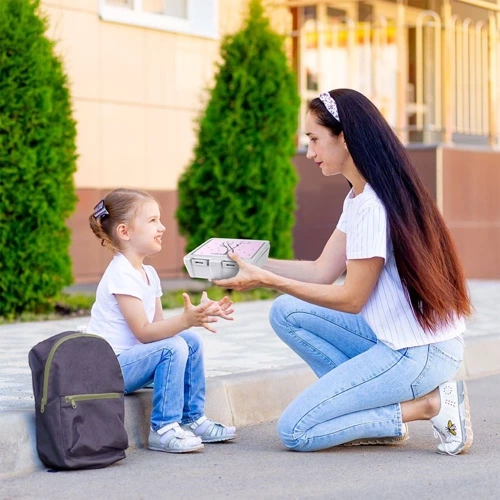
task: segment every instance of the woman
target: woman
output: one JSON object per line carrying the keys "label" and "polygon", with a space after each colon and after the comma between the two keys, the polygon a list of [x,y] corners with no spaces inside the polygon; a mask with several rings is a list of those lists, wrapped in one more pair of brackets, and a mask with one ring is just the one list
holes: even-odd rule
{"label": "woman", "polygon": [[[463,356],[465,320],[471,313],[471,305],[462,268],[449,232],[434,202],[430,197],[410,161],[403,146],[375,106],[363,95],[353,90],[338,89],[321,95],[311,102],[306,121],[306,133],[310,140],[307,154],[326,176],[342,174],[352,187],[344,202],[343,211],[336,228],[317,260],[313,262],[269,260],[264,269],[250,265],[233,255],[241,270],[233,279],[216,281],[217,285],[238,290],[260,287],[272,288],[285,293],[273,305],[269,319],[278,336],[308,363],[319,379],[292,402],[279,419],[278,430],[284,445],[297,451],[314,451],[342,444],[395,443],[408,438],[407,423],[416,420],[430,420],[440,441],[437,452],[455,455],[465,452],[473,442],[466,387],[463,382],[449,382],[457,372]],[[343,285],[332,284],[345,272]]]}

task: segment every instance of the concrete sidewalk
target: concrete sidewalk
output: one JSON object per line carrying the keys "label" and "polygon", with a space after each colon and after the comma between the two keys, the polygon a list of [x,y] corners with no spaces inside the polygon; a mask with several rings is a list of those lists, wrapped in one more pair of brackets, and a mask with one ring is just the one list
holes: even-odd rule
{"label": "concrete sidewalk", "polygon": [[[235,322],[218,322],[218,334],[203,333],[207,376],[207,413],[211,418],[240,427],[276,419],[290,401],[316,378],[302,360],[278,339],[267,322],[272,300],[236,304]],[[43,466],[36,454],[33,401],[30,370],[28,364],[28,353],[32,346],[44,339],[65,330],[73,330],[87,322],[89,318],[77,318],[68,320],[0,325],[0,477],[26,473]],[[459,376],[463,378],[474,378],[500,372],[500,281],[481,281],[471,280],[469,285],[476,314],[465,335],[466,355]],[[147,441],[148,417],[151,406],[151,390],[144,390],[126,398],[126,424],[131,447],[143,447]],[[178,314],[181,310],[168,310],[165,317]]]}

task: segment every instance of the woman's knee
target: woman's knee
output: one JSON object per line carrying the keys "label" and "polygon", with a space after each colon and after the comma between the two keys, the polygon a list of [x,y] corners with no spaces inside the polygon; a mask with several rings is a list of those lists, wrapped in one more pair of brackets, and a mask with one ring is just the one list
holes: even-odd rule
{"label": "woman's knee", "polygon": [[296,423],[291,421],[288,417],[285,411],[281,416],[278,421],[277,428],[279,436],[284,446],[294,451],[304,451],[308,441],[304,438],[304,433],[296,431]]}
{"label": "woman's knee", "polygon": [[299,309],[299,305],[302,301],[290,295],[282,295],[276,298],[271,307],[269,315],[269,320],[271,325],[276,332],[277,333],[282,330],[286,325],[288,316]]}

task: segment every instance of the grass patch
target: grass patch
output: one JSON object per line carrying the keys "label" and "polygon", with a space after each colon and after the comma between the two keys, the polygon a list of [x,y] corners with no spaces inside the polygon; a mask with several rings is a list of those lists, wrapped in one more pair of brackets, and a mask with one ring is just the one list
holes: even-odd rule
{"label": "grass patch", "polygon": [[[95,294],[76,293],[74,294],[63,293],[55,300],[51,311],[43,313],[26,312],[15,316],[4,317],[0,315],[0,324],[5,324],[21,322],[67,319],[65,318],[88,316],[95,299]],[[220,300],[227,294],[235,303],[240,302],[273,299],[280,295],[280,293],[269,289],[260,288],[243,292],[223,289],[215,286],[207,289],[207,293],[210,299],[215,300]],[[165,291],[161,297],[163,309],[171,309],[183,307],[182,291]],[[192,303],[196,305],[200,302],[202,292],[188,292],[190,296]]]}
{"label": "grass patch", "polygon": [[[243,292],[228,290],[217,287],[211,287],[206,290],[209,298],[213,300],[220,300],[226,295],[230,297],[235,303],[249,301],[264,300],[276,298],[281,293],[272,290],[261,288],[256,289]],[[174,292],[164,292],[162,298],[162,304],[164,309],[169,309],[183,307],[182,291],[178,291]],[[195,292],[188,292],[192,302],[195,305],[199,304],[203,292]]]}

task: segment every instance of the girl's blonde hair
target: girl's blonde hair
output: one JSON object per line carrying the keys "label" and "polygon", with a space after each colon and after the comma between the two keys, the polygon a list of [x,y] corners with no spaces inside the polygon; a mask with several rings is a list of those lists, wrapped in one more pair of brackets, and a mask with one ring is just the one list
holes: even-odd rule
{"label": "girl's blonde hair", "polygon": [[101,239],[101,245],[109,249],[114,253],[120,251],[120,244],[116,232],[117,225],[124,224],[130,225],[143,203],[147,201],[157,201],[154,197],[145,191],[122,188],[112,190],[96,207],[101,207],[101,210],[96,210],[89,218],[90,227],[97,238]]}

